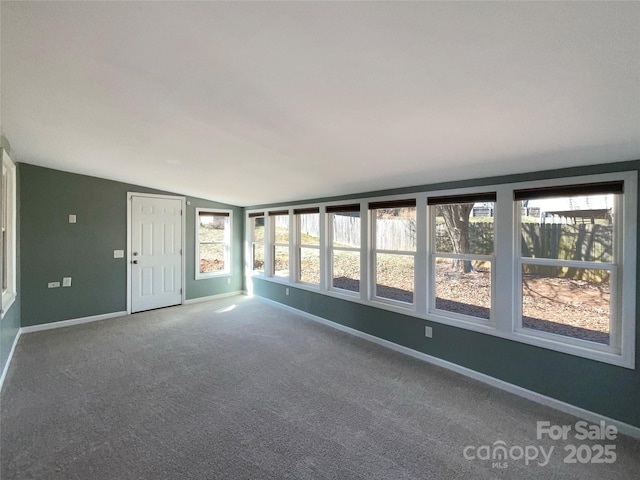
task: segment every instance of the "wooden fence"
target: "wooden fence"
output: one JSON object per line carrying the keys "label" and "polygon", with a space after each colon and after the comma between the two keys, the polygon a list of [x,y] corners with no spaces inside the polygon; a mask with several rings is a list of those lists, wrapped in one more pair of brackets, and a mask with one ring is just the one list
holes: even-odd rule
{"label": "wooden fence", "polygon": [[[377,248],[393,250],[410,250],[415,249],[416,242],[415,223],[401,219],[378,219],[376,224],[378,233]],[[347,247],[359,247],[361,243],[361,237],[360,218],[355,216],[335,214],[333,218],[333,223],[328,226],[333,229],[335,243]],[[300,220],[301,233],[314,237],[320,237],[319,215],[301,215]],[[286,218],[277,216],[276,221],[276,227],[284,227],[288,225]]]}
{"label": "wooden fence", "polygon": [[[522,255],[526,257],[608,262],[612,261],[613,237],[612,225],[591,224],[553,224],[523,223],[521,238]],[[389,218],[376,220],[376,245],[378,249],[399,250],[415,250],[416,240],[415,223],[404,219]],[[356,247],[360,245],[360,217],[345,215],[333,215],[333,223],[328,226],[334,229],[334,241],[338,244],[349,247]],[[493,254],[494,227],[492,222],[470,222],[469,227],[470,252],[477,254]],[[319,237],[319,215],[302,215],[301,220],[301,232],[310,236]],[[437,223],[436,228],[436,243],[438,251],[452,251],[451,240],[444,223]],[[276,217],[276,226],[287,226],[286,217]]]}

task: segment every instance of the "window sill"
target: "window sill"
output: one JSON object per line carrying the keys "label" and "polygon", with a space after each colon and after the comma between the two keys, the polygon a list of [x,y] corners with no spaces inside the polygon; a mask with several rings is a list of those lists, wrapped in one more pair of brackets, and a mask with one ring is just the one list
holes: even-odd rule
{"label": "window sill", "polygon": [[219,272],[207,274],[196,273],[195,280],[204,280],[208,279],[217,278],[231,277],[232,273],[230,271],[227,271],[223,272]]}

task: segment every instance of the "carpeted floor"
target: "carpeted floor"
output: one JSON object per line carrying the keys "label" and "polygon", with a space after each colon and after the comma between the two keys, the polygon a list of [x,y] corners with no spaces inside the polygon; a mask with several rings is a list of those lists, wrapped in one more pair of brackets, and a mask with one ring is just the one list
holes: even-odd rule
{"label": "carpeted floor", "polygon": [[[1,419],[1,479],[259,479],[399,479],[518,478],[632,479],[640,473],[640,442],[620,435],[615,441],[592,442],[536,440],[536,421],[547,421],[560,425],[574,425],[578,419],[321,325],[289,311],[253,298],[235,297],[218,301],[158,310],[100,322],[24,335],[20,340],[2,392]],[[616,462],[609,464],[564,464],[566,443],[587,444],[585,455],[597,451],[596,443],[615,445]],[[493,465],[497,460],[466,459],[464,453],[481,456],[501,440],[513,454],[503,465]],[[553,449],[548,465],[540,466],[542,456],[526,465],[517,447]]]}

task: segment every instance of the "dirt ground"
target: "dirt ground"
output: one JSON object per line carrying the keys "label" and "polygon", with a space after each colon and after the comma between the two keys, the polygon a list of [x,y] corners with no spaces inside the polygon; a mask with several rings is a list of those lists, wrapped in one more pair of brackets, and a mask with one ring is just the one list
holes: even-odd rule
{"label": "dirt ground", "polygon": [[[610,299],[609,284],[531,275],[525,275],[523,279],[523,326],[532,329],[605,344],[609,344],[609,303]],[[437,290],[436,307],[445,310],[488,319],[490,304],[490,272],[481,270],[465,274],[440,271],[436,278]]]}
{"label": "dirt ground", "polygon": [[[547,277],[525,274],[523,278],[523,327],[604,344],[609,344],[609,313],[610,297],[609,284]],[[490,271],[478,265],[471,273],[462,274],[447,263],[438,263],[436,275],[436,308],[447,311],[486,319],[490,318],[491,298]],[[413,256],[387,255],[378,257],[376,294],[381,297],[409,303],[413,302]],[[359,257],[336,251],[341,258],[334,267],[333,287],[353,291],[359,291]],[[304,263],[305,281],[319,282],[319,266],[316,258]]]}
{"label": "dirt ground", "polygon": [[610,291],[609,284],[576,280],[542,277],[531,275],[525,275],[523,281],[523,325],[527,327],[605,344],[609,344],[610,304]]}

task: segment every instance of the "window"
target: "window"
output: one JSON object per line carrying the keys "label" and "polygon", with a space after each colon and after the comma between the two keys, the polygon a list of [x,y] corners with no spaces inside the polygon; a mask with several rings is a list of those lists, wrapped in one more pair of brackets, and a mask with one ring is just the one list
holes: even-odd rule
{"label": "window", "polygon": [[414,303],[414,276],[417,239],[416,230],[416,203],[415,199],[397,201],[369,203],[369,208],[372,212],[373,239],[373,261],[375,278],[374,296],[378,299],[382,299],[410,304]]}
{"label": "window", "polygon": [[249,220],[250,240],[251,252],[250,256],[251,260],[251,270],[255,273],[264,273],[265,247],[265,218],[264,213],[249,213]]}
{"label": "window", "polygon": [[326,211],[329,217],[331,239],[329,244],[331,273],[331,287],[338,290],[360,293],[361,229],[360,204],[353,205],[327,206]]}
{"label": "window", "polygon": [[230,254],[231,236],[231,220],[232,212],[227,210],[216,210],[197,208],[196,213],[197,240],[196,251],[196,279],[208,278],[212,276],[226,274],[230,274],[231,258]]}
{"label": "window", "polygon": [[[283,282],[296,282],[296,287],[435,322],[628,368],[635,368],[637,220],[637,171],[570,177],[414,193],[413,198],[386,200],[384,196],[358,200],[342,205],[333,202],[269,212],[265,241],[265,213],[250,213],[248,239],[252,251],[248,258],[254,272],[263,272],[266,252],[268,279]],[[360,208],[367,201],[369,213],[364,216]]]}
{"label": "window", "polygon": [[15,300],[16,293],[16,185],[15,166],[6,152],[3,149],[2,160],[2,179],[1,216],[2,234],[1,238],[2,258],[2,267],[1,271],[2,281],[2,316],[8,310]]}
{"label": "window", "polygon": [[521,239],[517,271],[519,303],[518,327],[527,333],[545,336],[562,337],[564,342],[579,343],[591,342],[593,348],[602,345],[619,351],[621,335],[615,285],[621,285],[621,256],[620,245],[622,200],[624,189],[622,180],[595,184],[562,186],[551,188],[516,190],[514,194],[519,215],[519,235]]}
{"label": "window", "polygon": [[289,279],[290,248],[289,244],[290,238],[290,222],[288,209],[282,211],[268,212],[272,222],[272,229],[273,259],[272,276]]}
{"label": "window", "polygon": [[320,221],[319,208],[295,209],[294,211],[297,221],[297,238],[298,246],[297,250],[298,258],[297,279],[299,282],[319,285],[320,281]]}
{"label": "window", "polygon": [[431,213],[431,252],[430,275],[431,294],[430,303],[432,312],[455,317],[469,317],[490,321],[493,296],[492,291],[492,276],[494,260],[494,218],[496,193],[441,197],[430,197],[428,201]]}

